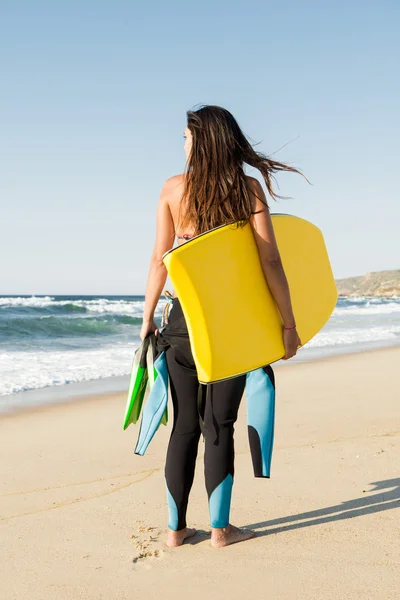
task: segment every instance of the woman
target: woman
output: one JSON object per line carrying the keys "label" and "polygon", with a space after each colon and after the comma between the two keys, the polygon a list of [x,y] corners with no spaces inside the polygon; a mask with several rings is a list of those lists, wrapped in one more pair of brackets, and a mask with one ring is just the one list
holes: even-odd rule
{"label": "woman", "polygon": [[[196,532],[186,526],[186,511],[190,490],[193,482],[198,443],[202,429],[205,443],[205,478],[210,507],[212,546],[217,547],[248,539],[254,535],[252,531],[236,528],[228,522],[233,476],[234,451],[233,444],[234,425],[245,384],[245,375],[209,385],[213,386],[213,409],[205,397],[200,413],[198,406],[198,384],[185,321],[178,298],[174,297],[168,324],[160,334],[154,321],[154,313],[167,278],[167,272],[162,260],[163,254],[172,248],[176,237],[180,243],[220,225],[239,221],[250,222],[254,235],[266,280],[280,312],[283,324],[282,331],[286,359],[293,357],[301,344],[296,328],[287,280],[282,265],[274,234],[266,196],[258,180],[244,174],[244,163],[258,169],[263,176],[269,195],[275,199],[279,197],[272,188],[271,177],[278,171],[300,172],[296,169],[271,160],[254,150],[230,112],[218,106],[204,106],[195,111],[188,111],[185,133],[186,168],[184,173],[168,179],[163,186],[157,212],[156,239],[148,277],[141,339],[154,332],[164,344],[174,410],[174,423],[168,448],[165,471],[169,512],[168,546],[179,546]],[[168,343],[168,332],[178,328],[181,343],[178,348]],[[214,435],[217,427],[218,437]]]}

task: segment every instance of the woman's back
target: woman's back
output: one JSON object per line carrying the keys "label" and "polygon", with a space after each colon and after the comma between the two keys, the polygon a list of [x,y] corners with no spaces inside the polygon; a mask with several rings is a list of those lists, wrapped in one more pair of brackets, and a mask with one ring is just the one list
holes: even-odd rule
{"label": "woman's back", "polygon": [[[170,192],[166,200],[168,204],[173,222],[175,235],[177,236],[179,244],[196,235],[193,226],[185,228],[185,230],[181,230],[180,225],[180,217],[182,209],[182,200],[184,191],[185,177],[185,173],[171,177],[168,181],[170,184]],[[246,175],[246,179],[249,190],[254,197],[253,208],[253,212],[256,206],[256,200],[257,192],[256,187],[259,181],[254,178]],[[221,226],[226,223],[220,223]]]}

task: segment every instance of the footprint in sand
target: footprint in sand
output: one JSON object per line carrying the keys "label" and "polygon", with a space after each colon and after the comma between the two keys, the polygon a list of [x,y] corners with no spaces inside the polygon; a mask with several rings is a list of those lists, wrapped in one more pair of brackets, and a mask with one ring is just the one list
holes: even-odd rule
{"label": "footprint in sand", "polygon": [[152,568],[151,562],[162,557],[164,553],[160,546],[159,538],[162,531],[154,527],[147,526],[140,522],[137,522],[137,528],[135,534],[131,535],[131,539],[133,540],[136,553],[132,561],[135,566],[141,565],[148,569]]}

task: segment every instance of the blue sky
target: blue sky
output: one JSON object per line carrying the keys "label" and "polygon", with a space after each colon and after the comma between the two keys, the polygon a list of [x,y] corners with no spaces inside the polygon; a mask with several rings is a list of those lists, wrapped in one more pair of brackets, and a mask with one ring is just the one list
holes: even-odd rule
{"label": "blue sky", "polygon": [[268,155],[287,145],[273,156],[301,168],[313,185],[290,173],[279,177],[280,193],[293,199],[271,204],[272,211],[295,214],[316,223],[323,231],[336,278],[357,275],[376,270],[399,268],[400,242],[400,215],[398,186],[400,81],[398,77],[400,6],[396,0],[339,2],[250,1],[155,2],[71,0],[65,2],[4,0],[0,5],[0,53],[2,61],[0,88],[1,133],[0,138],[0,188],[2,216],[0,294],[143,294],[154,237],[155,211],[163,181],[184,169],[183,135],[187,110],[200,103],[218,104],[230,110],[256,147]]}

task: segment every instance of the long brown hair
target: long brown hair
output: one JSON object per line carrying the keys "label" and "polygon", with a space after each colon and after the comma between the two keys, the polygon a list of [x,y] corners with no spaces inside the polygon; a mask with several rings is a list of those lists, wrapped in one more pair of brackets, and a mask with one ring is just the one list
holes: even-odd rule
{"label": "long brown hair", "polygon": [[220,225],[232,222],[247,222],[251,215],[253,204],[244,170],[244,163],[256,168],[262,173],[269,195],[274,199],[281,198],[273,189],[272,182],[275,173],[279,171],[288,171],[302,174],[298,169],[270,159],[260,152],[255,151],[231,113],[222,107],[213,105],[204,105],[196,111],[187,111],[187,125],[192,135],[192,145],[185,169],[185,182],[180,214],[180,228],[193,227],[197,235]]}

